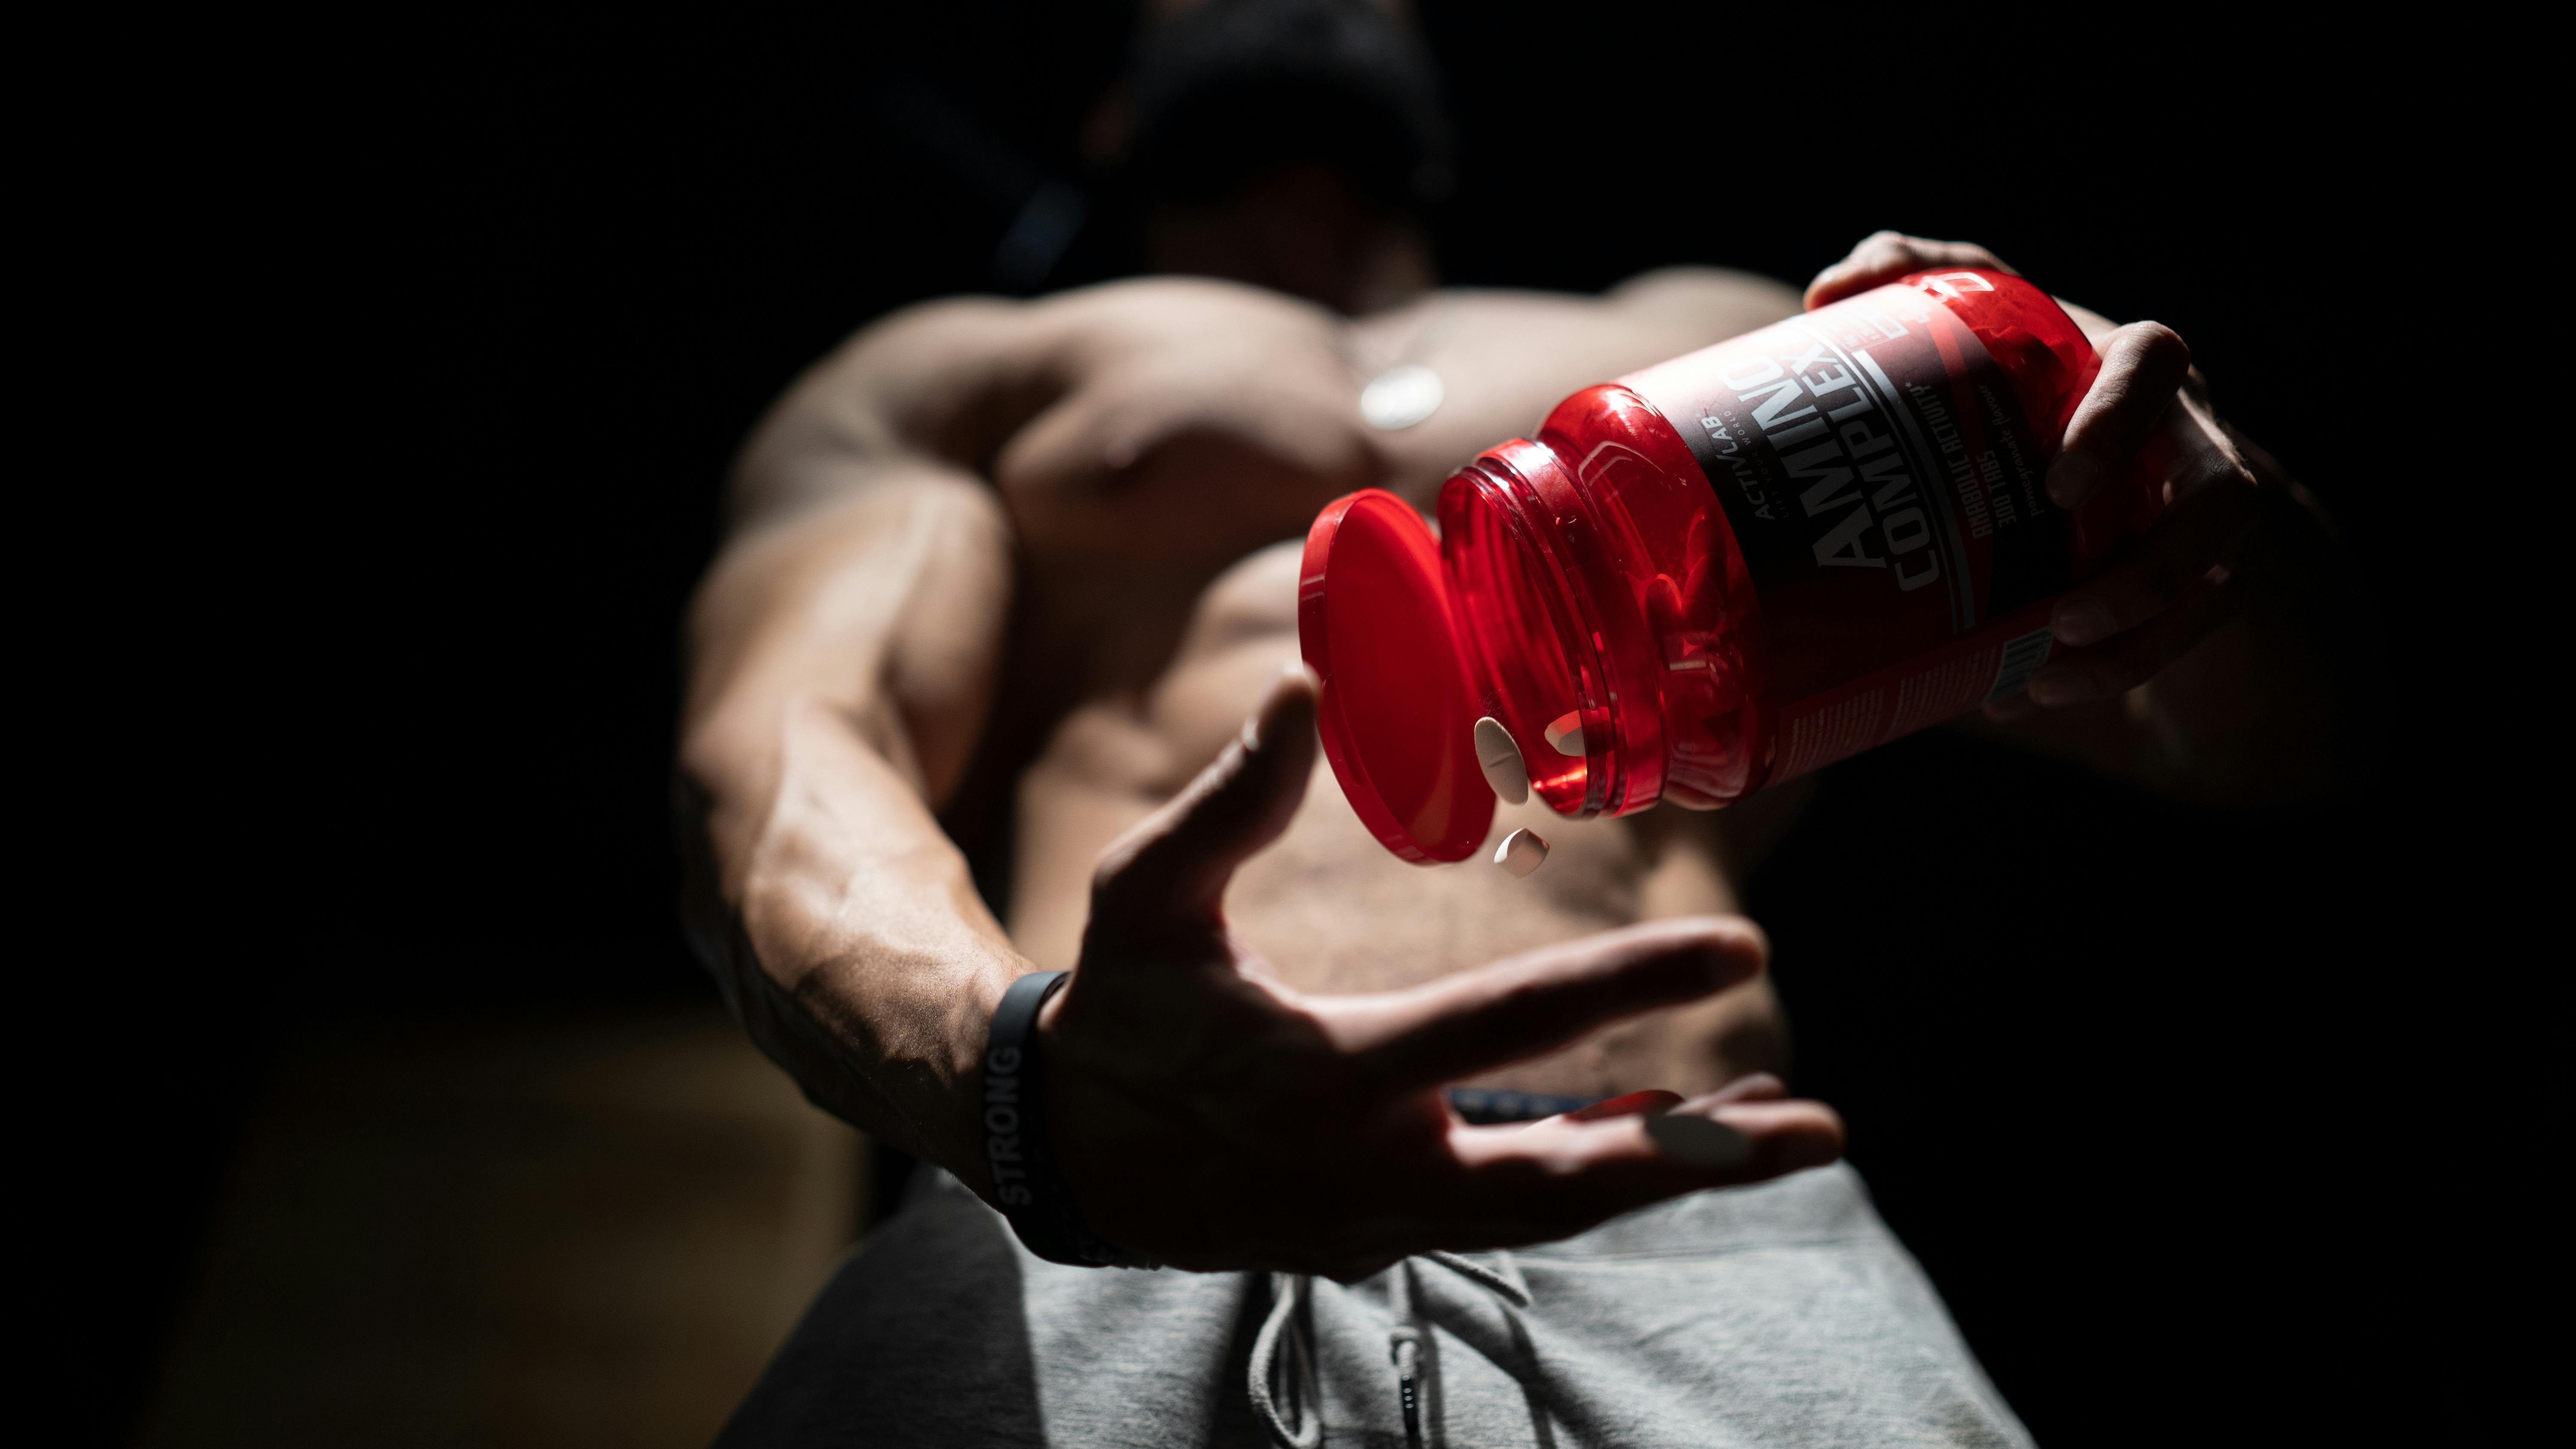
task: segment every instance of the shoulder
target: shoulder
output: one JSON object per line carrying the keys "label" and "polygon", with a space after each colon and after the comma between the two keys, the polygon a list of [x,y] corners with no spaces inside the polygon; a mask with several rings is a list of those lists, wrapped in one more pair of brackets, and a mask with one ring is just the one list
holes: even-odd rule
{"label": "shoulder", "polygon": [[930,422],[957,412],[987,422],[997,413],[1018,421],[1085,379],[1147,359],[1207,351],[1212,345],[1257,351],[1293,343],[1331,347],[1337,320],[1313,305],[1241,284],[1195,278],[1142,278],[1098,284],[1027,301],[974,295],[923,302],[892,312],[859,330],[805,373],[780,401],[783,411],[835,413],[855,398]]}
{"label": "shoulder", "polygon": [[1683,315],[1702,320],[1717,336],[1731,336],[1794,315],[1802,309],[1799,290],[1777,279],[1745,271],[1708,266],[1675,266],[1648,271],[1610,288],[1603,296],[1604,302],[1619,310]]}
{"label": "shoulder", "polygon": [[806,368],[776,400],[755,429],[740,466],[755,472],[773,457],[826,453],[877,454],[909,450],[939,453],[968,410],[962,405],[991,389],[1030,349],[1032,304],[994,297],[955,297],[906,306],[866,324]]}

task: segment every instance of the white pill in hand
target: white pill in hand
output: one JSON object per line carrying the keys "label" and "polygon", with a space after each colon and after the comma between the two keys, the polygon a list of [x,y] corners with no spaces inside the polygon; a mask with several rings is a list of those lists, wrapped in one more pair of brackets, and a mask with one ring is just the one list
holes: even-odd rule
{"label": "white pill in hand", "polygon": [[1513,805],[1525,803],[1529,793],[1528,773],[1521,752],[1507,728],[1493,717],[1478,718],[1474,727],[1475,751],[1485,778],[1497,796]]}
{"label": "white pill in hand", "polygon": [[1578,756],[1586,754],[1586,741],[1579,711],[1570,711],[1547,724],[1544,731],[1547,743],[1560,754]]}
{"label": "white pill in hand", "polygon": [[1498,846],[1493,857],[1494,863],[1516,877],[1527,877],[1543,863],[1549,851],[1548,842],[1525,827],[1512,831]]}
{"label": "white pill in hand", "polygon": [[1753,1151],[1748,1137],[1723,1123],[1693,1115],[1667,1114],[1647,1118],[1642,1125],[1664,1155],[1696,1167],[1724,1169],[1741,1166],[1750,1161]]}

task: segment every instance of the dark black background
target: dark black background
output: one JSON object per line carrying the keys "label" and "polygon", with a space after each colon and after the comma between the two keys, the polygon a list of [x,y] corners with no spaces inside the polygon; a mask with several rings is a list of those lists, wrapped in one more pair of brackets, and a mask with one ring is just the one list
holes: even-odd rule
{"label": "dark black background", "polygon": [[[889,80],[931,86],[1035,175],[1088,185],[1074,131],[1123,54],[1119,10],[959,1],[896,17],[858,9],[831,21],[545,21],[352,37],[340,62],[239,95],[240,141],[207,150],[212,311],[274,352],[229,441],[259,479],[260,561],[228,571],[243,670],[273,691],[245,732],[276,804],[216,804],[259,829],[202,838],[258,879],[233,893],[259,946],[209,969],[146,972],[138,1047],[190,1090],[158,1108],[162,1150],[92,1169],[148,1229],[104,1271],[102,1341],[111,1397],[136,1389],[269,1048],[294,1025],[343,1013],[569,1008],[710,995],[677,936],[666,789],[681,607],[710,553],[727,458],[770,396],[837,339],[902,302],[992,286],[992,252],[1011,219],[1010,167],[971,178],[888,115]],[[2368,1168],[2412,1123],[2386,1075],[2444,1027],[2411,984],[2425,950],[2403,847],[2422,833],[2384,783],[2323,807],[2245,817],[2156,806],[2063,768],[1938,732],[1836,768],[1809,819],[1752,885],[1799,1039],[1798,1088],[1838,1102],[1887,1216],[1932,1271],[1985,1364],[2044,1443],[2297,1437],[2391,1422],[2444,1379],[2412,1326],[2426,1269],[2386,1248],[2419,1216],[2418,1188]],[[2350,379],[2388,334],[2367,306],[2399,258],[2421,257],[2419,57],[2326,57],[2315,42],[2102,21],[2079,37],[1977,16],[1442,4],[1424,7],[1460,134],[1457,194],[1432,217],[1446,281],[1585,291],[1667,262],[1721,262],[1801,281],[1878,226],[1980,240],[2055,291],[2116,317],[2158,317],[2189,338],[2224,410],[2329,501],[2367,573],[2402,573],[2417,536],[2407,474]],[[1048,286],[1112,275],[1129,262],[1106,203]]]}

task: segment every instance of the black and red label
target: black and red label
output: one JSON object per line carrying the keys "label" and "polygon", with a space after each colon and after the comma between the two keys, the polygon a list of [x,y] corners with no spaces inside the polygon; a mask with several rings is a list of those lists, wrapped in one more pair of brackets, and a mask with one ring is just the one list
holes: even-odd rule
{"label": "black and red label", "polygon": [[2008,379],[1975,334],[1932,295],[1935,288],[1989,289],[1976,272],[1878,289],[1621,379],[1682,434],[1716,493],[1755,582],[1780,707],[1778,745],[1768,779],[1783,780],[2018,690],[2047,655],[2046,605],[2070,583],[2066,523],[2042,487],[2046,456]]}

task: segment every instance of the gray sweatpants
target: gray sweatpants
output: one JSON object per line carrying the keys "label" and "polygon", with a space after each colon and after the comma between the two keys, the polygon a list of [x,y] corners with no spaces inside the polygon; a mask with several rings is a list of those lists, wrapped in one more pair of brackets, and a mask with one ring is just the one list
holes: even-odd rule
{"label": "gray sweatpants", "polygon": [[[1756,1187],[1700,1193],[1626,1216],[1563,1243],[1472,1258],[1527,1287],[1526,1310],[1442,1264],[1418,1258],[1355,1286],[1316,1281],[1295,1337],[1313,1351],[1303,1409],[1320,1412],[1324,1443],[1402,1448],[1405,1440],[1390,1346],[1390,1276],[1402,1271],[1419,1337],[1422,1442],[1459,1449],[1511,1446],[2026,1446],[2030,1439],[1970,1356],[1925,1276],[1872,1210],[1857,1173],[1840,1164]],[[720,1439],[723,1446],[1259,1446],[1270,1442],[1245,1393],[1253,1343],[1282,1281],[1263,1275],[1068,1269],[1030,1257],[995,1214],[941,1173],[838,1271]]]}

